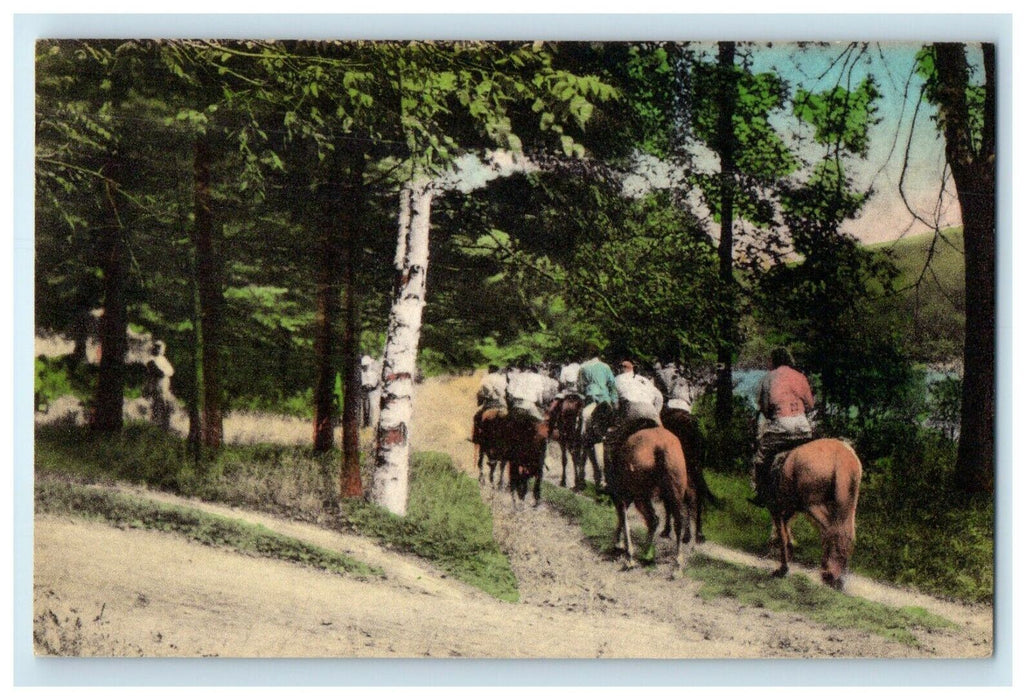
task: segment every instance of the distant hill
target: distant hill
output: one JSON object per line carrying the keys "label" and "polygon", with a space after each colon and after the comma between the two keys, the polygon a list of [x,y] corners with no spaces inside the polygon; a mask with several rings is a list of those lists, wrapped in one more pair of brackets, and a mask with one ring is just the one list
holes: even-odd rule
{"label": "distant hill", "polygon": [[895,242],[872,245],[872,249],[885,251],[891,256],[900,271],[896,286],[897,294],[890,302],[891,307],[902,315],[906,336],[920,359],[928,361],[947,361],[961,357],[964,337],[964,261],[962,232],[960,228],[946,229],[937,236],[932,232],[906,237]]}

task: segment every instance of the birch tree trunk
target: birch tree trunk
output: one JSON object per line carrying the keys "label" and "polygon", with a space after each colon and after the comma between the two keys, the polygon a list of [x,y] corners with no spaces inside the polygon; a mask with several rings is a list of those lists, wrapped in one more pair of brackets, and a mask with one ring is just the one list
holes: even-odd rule
{"label": "birch tree trunk", "polygon": [[398,274],[395,296],[390,314],[382,370],[382,391],[380,413],[376,434],[376,455],[371,487],[371,500],[395,514],[404,515],[407,508],[412,407],[418,348],[426,290],[429,249],[430,218],[433,189],[429,181],[420,179],[401,189],[398,246],[395,262]]}

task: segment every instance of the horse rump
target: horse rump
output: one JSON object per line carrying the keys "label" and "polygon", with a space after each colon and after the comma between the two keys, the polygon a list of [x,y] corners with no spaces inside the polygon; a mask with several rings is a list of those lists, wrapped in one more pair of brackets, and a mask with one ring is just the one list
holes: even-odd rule
{"label": "horse rump", "polygon": [[688,480],[683,452],[676,436],[665,428],[657,426],[638,430],[612,449],[612,484],[607,484],[618,516],[618,526],[615,535],[615,546],[623,540],[627,563],[631,565],[633,561],[633,551],[627,514],[628,507],[633,503],[646,522],[648,531],[647,553],[653,550],[655,534],[660,522],[652,501],[658,496],[673,519],[675,532],[675,563],[680,567],[682,560],[681,549],[683,528],[691,523],[696,501],[694,490]]}
{"label": "horse rump", "polygon": [[792,518],[798,512],[804,513],[814,521],[820,533],[822,546],[821,565],[821,578],[825,584],[841,590],[843,576],[854,547],[856,514],[862,470],[862,466],[856,453],[848,443],[837,439],[823,438],[811,441],[790,451],[785,455],[778,478],[774,500],[770,508],[780,547],[781,563],[775,575],[783,577],[788,570],[791,536],[789,525]]}

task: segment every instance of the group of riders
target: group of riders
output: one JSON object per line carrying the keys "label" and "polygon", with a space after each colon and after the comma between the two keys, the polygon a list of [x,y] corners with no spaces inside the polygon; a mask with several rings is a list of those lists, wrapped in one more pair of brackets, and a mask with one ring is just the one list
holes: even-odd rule
{"label": "group of riders", "polygon": [[[620,360],[616,372],[595,353],[583,362],[549,366],[520,360],[505,369],[492,364],[477,393],[478,410],[474,420],[474,442],[480,443],[477,427],[488,410],[516,426],[525,426],[524,435],[534,435],[536,426],[541,426],[538,432],[555,438],[559,432],[560,409],[566,398],[576,398],[581,411],[577,429],[593,466],[597,486],[602,487],[603,475],[609,483],[609,474],[599,468],[593,444],[602,441],[607,448],[622,444],[638,430],[665,425],[663,417],[675,412],[691,412],[693,397],[698,391],[682,368],[672,362],[655,362],[652,368],[640,371],[631,359]],[[814,397],[806,376],[793,367],[793,360],[787,348],[777,348],[772,352],[770,369],[761,382],[757,398],[758,412],[753,474],[755,494],[750,503],[765,507],[773,496],[774,471],[779,467],[776,457],[812,439],[812,422],[808,415],[814,408]],[[584,486],[584,475],[575,469],[575,489]],[[596,436],[585,436],[595,426]],[[540,440],[543,459],[545,443]]]}

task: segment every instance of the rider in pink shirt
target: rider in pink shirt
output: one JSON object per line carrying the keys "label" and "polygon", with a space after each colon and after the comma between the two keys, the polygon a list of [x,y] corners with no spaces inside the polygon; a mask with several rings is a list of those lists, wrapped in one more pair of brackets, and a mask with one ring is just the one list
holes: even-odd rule
{"label": "rider in pink shirt", "polygon": [[772,493],[774,482],[771,472],[773,462],[776,456],[810,440],[812,436],[812,427],[806,413],[814,409],[814,400],[810,384],[804,375],[791,367],[792,359],[786,348],[777,348],[771,355],[771,369],[762,380],[758,397],[757,449],[753,463],[754,471],[753,478],[756,495],[750,502],[756,505],[765,506]]}

